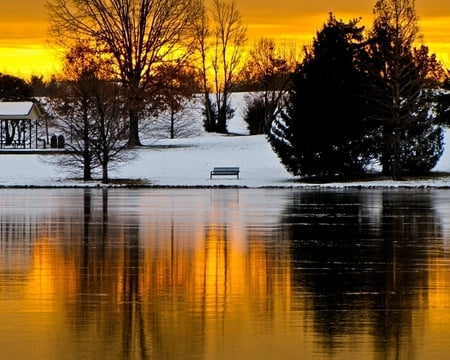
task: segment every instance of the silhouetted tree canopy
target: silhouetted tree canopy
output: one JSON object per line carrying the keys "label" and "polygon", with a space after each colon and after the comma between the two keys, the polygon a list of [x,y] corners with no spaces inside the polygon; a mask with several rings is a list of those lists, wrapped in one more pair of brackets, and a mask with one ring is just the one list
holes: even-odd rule
{"label": "silhouetted tree canopy", "polygon": [[247,84],[248,88],[258,91],[247,100],[247,107],[244,119],[248,123],[248,128],[251,134],[257,134],[268,133],[271,127],[272,122],[278,114],[280,109],[284,104],[289,86],[291,73],[295,70],[298,64],[298,55],[294,46],[287,46],[286,43],[278,43],[274,40],[269,38],[261,38],[249,52],[248,58],[240,74],[241,85]]}
{"label": "silhouetted tree canopy", "polygon": [[32,87],[24,80],[20,78],[10,75],[0,73],[0,101],[19,101],[30,100],[33,94]]}
{"label": "silhouetted tree canopy", "polygon": [[231,105],[230,98],[233,87],[237,80],[237,76],[247,39],[246,34],[246,27],[242,20],[242,16],[234,0],[213,0],[209,13],[203,1],[199,18],[192,24],[197,38],[196,49],[200,59],[199,70],[204,96],[205,114],[204,129],[209,132],[228,133],[227,121],[233,117],[234,111]]}
{"label": "silhouetted tree canopy", "polygon": [[439,91],[439,95],[437,107],[437,122],[443,126],[450,127],[450,74],[447,73],[444,80],[442,84],[441,90]]}
{"label": "silhouetted tree canopy", "polygon": [[372,157],[370,144],[365,137],[367,130],[365,121],[366,113],[364,91],[366,76],[362,66],[365,54],[363,44],[363,27],[358,26],[359,20],[352,20],[347,23],[337,19],[331,14],[322,30],[318,32],[311,48],[306,50],[305,58],[292,76],[292,87],[288,108],[274,124],[269,137],[271,144],[289,171],[296,175],[325,177],[334,176],[349,176],[363,173],[366,164]]}
{"label": "silhouetted tree canopy", "polygon": [[65,81],[60,84],[60,91],[50,99],[50,105],[56,120],[56,128],[69,137],[66,147],[71,150],[67,156],[58,158],[58,164],[75,170],[81,168],[83,172],[83,181],[92,180],[93,171],[100,167],[102,175],[102,182],[109,183],[109,170],[114,164],[130,160],[132,153],[126,149],[126,140],[128,131],[127,110],[124,104],[122,93],[123,89],[117,81],[109,79],[111,63],[102,58],[96,50],[81,42],[66,55],[64,66]]}
{"label": "silhouetted tree canopy", "polygon": [[154,81],[154,68],[168,61],[181,65],[193,49],[194,37],[192,25],[200,14],[199,0],[47,0],[47,7],[50,18],[52,29],[56,39],[65,46],[81,39],[86,39],[102,47],[105,56],[109,56],[115,61],[114,68],[127,91],[127,101],[129,120],[129,146],[140,146],[139,127],[140,118],[145,108],[146,103],[151,102],[153,96],[159,89],[159,84]]}
{"label": "silhouetted tree canopy", "polygon": [[305,50],[305,58],[292,76],[292,87],[288,105],[272,125],[269,140],[285,167],[294,174],[305,177],[353,177],[364,173],[378,163],[383,174],[399,180],[405,175],[421,175],[430,173],[444,151],[442,130],[438,122],[445,123],[448,110],[446,93],[439,94],[438,88],[443,75],[442,67],[434,54],[429,54],[427,46],[413,47],[418,29],[413,0],[378,0],[374,9],[375,18],[373,28],[366,37],[357,19],[345,23],[338,20],[331,14],[323,29],[318,32],[311,48]]}
{"label": "silhouetted tree canopy", "polygon": [[378,0],[374,10],[375,16],[374,25],[370,35],[371,39],[368,51],[370,58],[368,69],[370,76],[370,96],[368,102],[371,108],[370,117],[380,128],[381,140],[380,157],[383,173],[397,179],[401,179],[403,175],[417,175],[429,172],[437,162],[442,153],[442,130],[435,122],[434,104],[437,100],[435,91],[438,85],[439,67],[434,56],[430,56],[426,47],[414,49],[413,45],[418,33],[418,26],[414,0]]}

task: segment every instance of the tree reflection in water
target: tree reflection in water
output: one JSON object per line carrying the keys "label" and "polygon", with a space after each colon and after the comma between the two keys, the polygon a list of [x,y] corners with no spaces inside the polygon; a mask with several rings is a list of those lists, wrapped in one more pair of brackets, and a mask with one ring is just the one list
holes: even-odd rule
{"label": "tree reflection in water", "polygon": [[380,191],[319,191],[298,193],[295,199],[285,211],[285,222],[289,224],[292,241],[292,252],[295,264],[294,280],[313,293],[312,307],[316,331],[323,335],[318,337],[331,354],[342,347],[345,337],[366,333],[373,335],[376,358],[383,359],[398,358],[412,358],[418,337],[413,328],[414,317],[427,306],[423,290],[428,288],[429,252],[443,245],[440,221],[434,209],[431,196],[426,192],[414,193],[414,200],[407,192],[388,190]]}
{"label": "tree reflection in water", "polygon": [[450,335],[448,310],[450,262],[450,251],[444,248],[442,229],[450,223],[450,216],[443,212],[449,201],[443,191],[399,190],[318,190],[210,189],[168,190],[93,189],[25,190],[3,190],[0,199],[0,343],[3,357],[10,359],[180,359],[320,359],[356,357],[360,359],[420,358],[425,353],[444,360],[450,350],[447,340]]}
{"label": "tree reflection in water", "polygon": [[[102,189],[101,196],[101,205],[94,208],[101,213],[93,213],[92,204],[92,189],[84,189],[83,202],[83,232],[81,262],[78,284],[80,300],[75,302],[78,307],[70,317],[74,323],[78,335],[85,337],[85,331],[94,324],[102,326],[103,335],[100,337],[105,347],[113,345],[114,341],[108,342],[108,338],[122,336],[121,351],[117,350],[122,359],[149,359],[149,347],[143,315],[142,304],[141,276],[143,259],[139,231],[139,222],[137,217],[129,217],[126,226],[118,226],[117,220],[110,223],[108,215],[108,189]],[[111,237],[110,230],[119,230]],[[110,298],[110,294],[115,294],[114,298]]]}

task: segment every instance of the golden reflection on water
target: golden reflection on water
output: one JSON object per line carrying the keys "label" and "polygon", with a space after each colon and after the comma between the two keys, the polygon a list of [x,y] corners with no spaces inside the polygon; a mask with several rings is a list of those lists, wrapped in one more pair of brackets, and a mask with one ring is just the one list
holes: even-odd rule
{"label": "golden reflection on water", "polygon": [[[441,226],[446,220],[434,215],[432,195],[423,200],[430,210],[420,209],[409,214],[402,210],[403,200],[395,201],[379,192],[354,196],[357,222],[341,233],[345,217],[323,217],[319,223],[329,221],[331,254],[320,243],[323,238],[312,241],[317,232],[304,224],[314,200],[290,190],[235,190],[153,190],[145,191],[101,190],[61,190],[29,192],[25,190],[2,190],[0,204],[0,346],[4,359],[350,359],[444,359],[450,350],[450,269],[449,252],[443,246]],[[340,237],[348,243],[354,231],[373,236],[375,246],[361,238],[355,246],[340,253]],[[362,265],[352,261],[360,256],[369,256]],[[415,251],[424,252],[415,261],[408,260]],[[355,257],[348,257],[347,251],[355,251]],[[352,278],[355,284],[344,284]],[[381,207],[385,221],[381,223]]]}

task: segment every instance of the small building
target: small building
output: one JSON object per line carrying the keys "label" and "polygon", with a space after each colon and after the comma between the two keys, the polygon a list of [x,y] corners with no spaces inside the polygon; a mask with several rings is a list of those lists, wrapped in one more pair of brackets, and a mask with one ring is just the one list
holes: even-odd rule
{"label": "small building", "polygon": [[0,102],[0,148],[38,148],[38,121],[41,116],[38,106],[34,103],[30,101],[24,101],[22,102]]}

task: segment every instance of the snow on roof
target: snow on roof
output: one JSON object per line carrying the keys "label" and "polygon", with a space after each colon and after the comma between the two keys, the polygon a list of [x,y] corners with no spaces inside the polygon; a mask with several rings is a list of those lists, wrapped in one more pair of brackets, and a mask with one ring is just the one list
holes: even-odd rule
{"label": "snow on roof", "polygon": [[41,115],[39,110],[37,106],[33,102],[29,101],[24,101],[22,102],[0,102],[0,120],[6,120],[19,119],[23,120],[30,119],[30,120],[34,119],[38,119]]}

